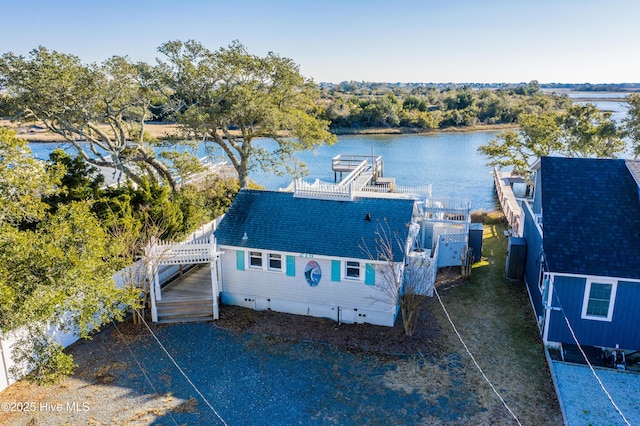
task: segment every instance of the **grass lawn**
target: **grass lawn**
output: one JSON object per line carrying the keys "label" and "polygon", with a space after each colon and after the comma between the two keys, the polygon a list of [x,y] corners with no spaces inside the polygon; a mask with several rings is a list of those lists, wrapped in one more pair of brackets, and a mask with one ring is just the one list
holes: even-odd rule
{"label": "grass lawn", "polygon": [[[507,239],[504,235],[507,226],[502,220],[502,215],[490,214],[485,218],[482,261],[475,264],[469,281],[457,281],[440,286],[438,290],[444,305],[463,339],[489,379],[522,424],[553,425],[562,424],[562,419],[530,302],[524,284],[507,282],[505,278],[505,267]],[[441,328],[440,357],[455,359],[460,371],[460,379],[468,382],[468,387],[473,389],[479,405],[487,409],[468,419],[469,424],[490,424],[494,422],[510,424],[508,420],[511,416],[475,367],[449,323],[436,297],[429,301],[429,309],[438,319]],[[435,372],[441,372],[442,362],[432,360],[437,367]]]}

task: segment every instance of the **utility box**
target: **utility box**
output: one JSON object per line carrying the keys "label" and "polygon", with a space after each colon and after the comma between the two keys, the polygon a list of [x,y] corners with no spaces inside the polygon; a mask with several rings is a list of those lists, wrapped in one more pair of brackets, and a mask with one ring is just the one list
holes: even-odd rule
{"label": "utility box", "polygon": [[506,279],[513,282],[523,282],[526,251],[526,240],[523,238],[513,237],[509,237],[507,252],[506,267]]}
{"label": "utility box", "polygon": [[483,223],[471,223],[469,227],[469,247],[472,253],[472,262],[475,263],[480,261],[482,256],[483,236]]}

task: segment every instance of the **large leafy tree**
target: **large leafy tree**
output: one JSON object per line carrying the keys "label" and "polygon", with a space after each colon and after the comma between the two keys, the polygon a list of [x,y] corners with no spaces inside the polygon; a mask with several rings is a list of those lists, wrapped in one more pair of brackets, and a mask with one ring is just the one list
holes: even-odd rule
{"label": "large leafy tree", "polygon": [[500,134],[488,143],[477,148],[479,152],[489,158],[488,165],[500,167],[511,167],[515,173],[525,174],[532,164],[538,157],[560,152],[562,148],[559,138],[560,132],[557,113],[549,112],[541,115],[531,114],[523,114],[519,116],[518,122],[520,126],[519,131],[507,131]]}
{"label": "large leafy tree", "polygon": [[479,146],[478,151],[489,159],[488,165],[502,167],[511,167],[514,172],[525,174],[533,162],[540,156],[556,154],[571,157],[610,158],[622,152],[626,148],[621,131],[611,117],[611,113],[600,111],[594,104],[576,105],[570,106],[564,113],[550,112],[539,115],[535,114],[520,114],[518,121],[520,127],[519,131],[508,131],[502,133],[485,145]]}
{"label": "large leafy tree", "polygon": [[47,205],[41,201],[41,196],[53,195],[57,184],[62,174],[60,168],[47,168],[44,163],[33,158],[26,141],[17,137],[15,131],[11,129],[0,127],[0,225],[17,225],[34,222],[43,218],[46,212]]}
{"label": "large leafy tree", "polygon": [[627,115],[623,121],[625,128],[625,133],[630,139],[632,143],[633,151],[635,158],[640,157],[640,95],[636,93],[627,96],[629,108],[627,112]]}
{"label": "large leafy tree", "polygon": [[[248,184],[248,175],[251,168],[259,167],[266,171],[281,174],[284,170],[294,175],[302,166],[293,155],[298,151],[315,147],[321,144],[335,142],[335,136],[328,132],[328,122],[318,118],[316,111],[320,93],[316,85],[301,75],[297,65],[290,59],[271,53],[261,57],[250,54],[242,44],[235,42],[228,47],[212,52],[196,41],[171,41],[160,46],[159,51],[166,56],[166,61],[161,62],[167,84],[171,88],[173,103],[178,112],[177,116],[187,132],[199,139],[211,141],[222,149],[238,173],[240,185],[245,188]],[[260,137],[272,138],[277,144],[271,149],[255,142]]]}
{"label": "large leafy tree", "polygon": [[560,118],[561,140],[563,144],[564,154],[570,157],[585,157],[610,158],[625,150],[626,145],[622,137],[622,133],[615,122],[611,117],[611,112],[599,110],[595,105],[589,103],[584,105],[572,105]]}
{"label": "large leafy tree", "polygon": [[112,57],[100,65],[84,65],[77,57],[40,47],[31,52],[28,58],[7,53],[0,57],[0,85],[8,90],[10,95],[3,99],[3,109],[18,120],[41,122],[52,132],[63,137],[66,141],[72,144],[84,160],[95,165],[112,167],[121,171],[136,181],[143,173],[150,173],[167,180],[175,190],[177,185],[168,167],[156,157],[152,148],[144,139],[144,124],[151,116],[149,108],[160,95],[154,68],[144,63],[133,63],[125,57]]}
{"label": "large leafy tree", "polygon": [[84,338],[107,321],[124,316],[122,306],[134,304],[138,294],[132,288],[117,288],[112,279],[115,268],[114,242],[97,218],[90,210],[89,202],[78,201],[57,205],[55,213],[48,212],[48,206],[42,200],[42,195],[53,195],[61,183],[62,163],[50,168],[31,158],[30,152],[24,141],[16,137],[14,130],[0,129],[0,226],[0,330],[0,334],[24,329],[13,354],[18,365],[34,372],[34,377],[43,382],[69,372],[72,365],[70,356],[62,352],[60,344],[52,339],[48,331],[52,326],[64,331],[74,331]]}

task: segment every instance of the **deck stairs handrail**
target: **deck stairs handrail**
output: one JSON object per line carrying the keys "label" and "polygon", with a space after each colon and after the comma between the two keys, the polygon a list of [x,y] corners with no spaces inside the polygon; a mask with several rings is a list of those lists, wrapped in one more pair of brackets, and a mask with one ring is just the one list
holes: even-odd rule
{"label": "deck stairs handrail", "polygon": [[363,160],[353,168],[348,175],[343,178],[337,185],[340,186],[345,186],[350,184],[358,179],[361,174],[367,171],[371,168],[366,160]]}

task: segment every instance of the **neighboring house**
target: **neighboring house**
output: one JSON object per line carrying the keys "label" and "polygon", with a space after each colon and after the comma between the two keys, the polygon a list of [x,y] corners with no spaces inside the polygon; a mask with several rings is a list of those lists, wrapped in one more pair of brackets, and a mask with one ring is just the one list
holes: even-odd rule
{"label": "neighboring house", "polygon": [[564,344],[575,344],[568,322],[579,344],[611,350],[617,348],[630,352],[640,350],[640,162],[620,159],[593,159],[542,157],[535,165],[535,194],[532,202],[523,202],[524,224],[524,237],[526,241],[526,258],[524,276],[544,343],[553,347],[560,347]]}

